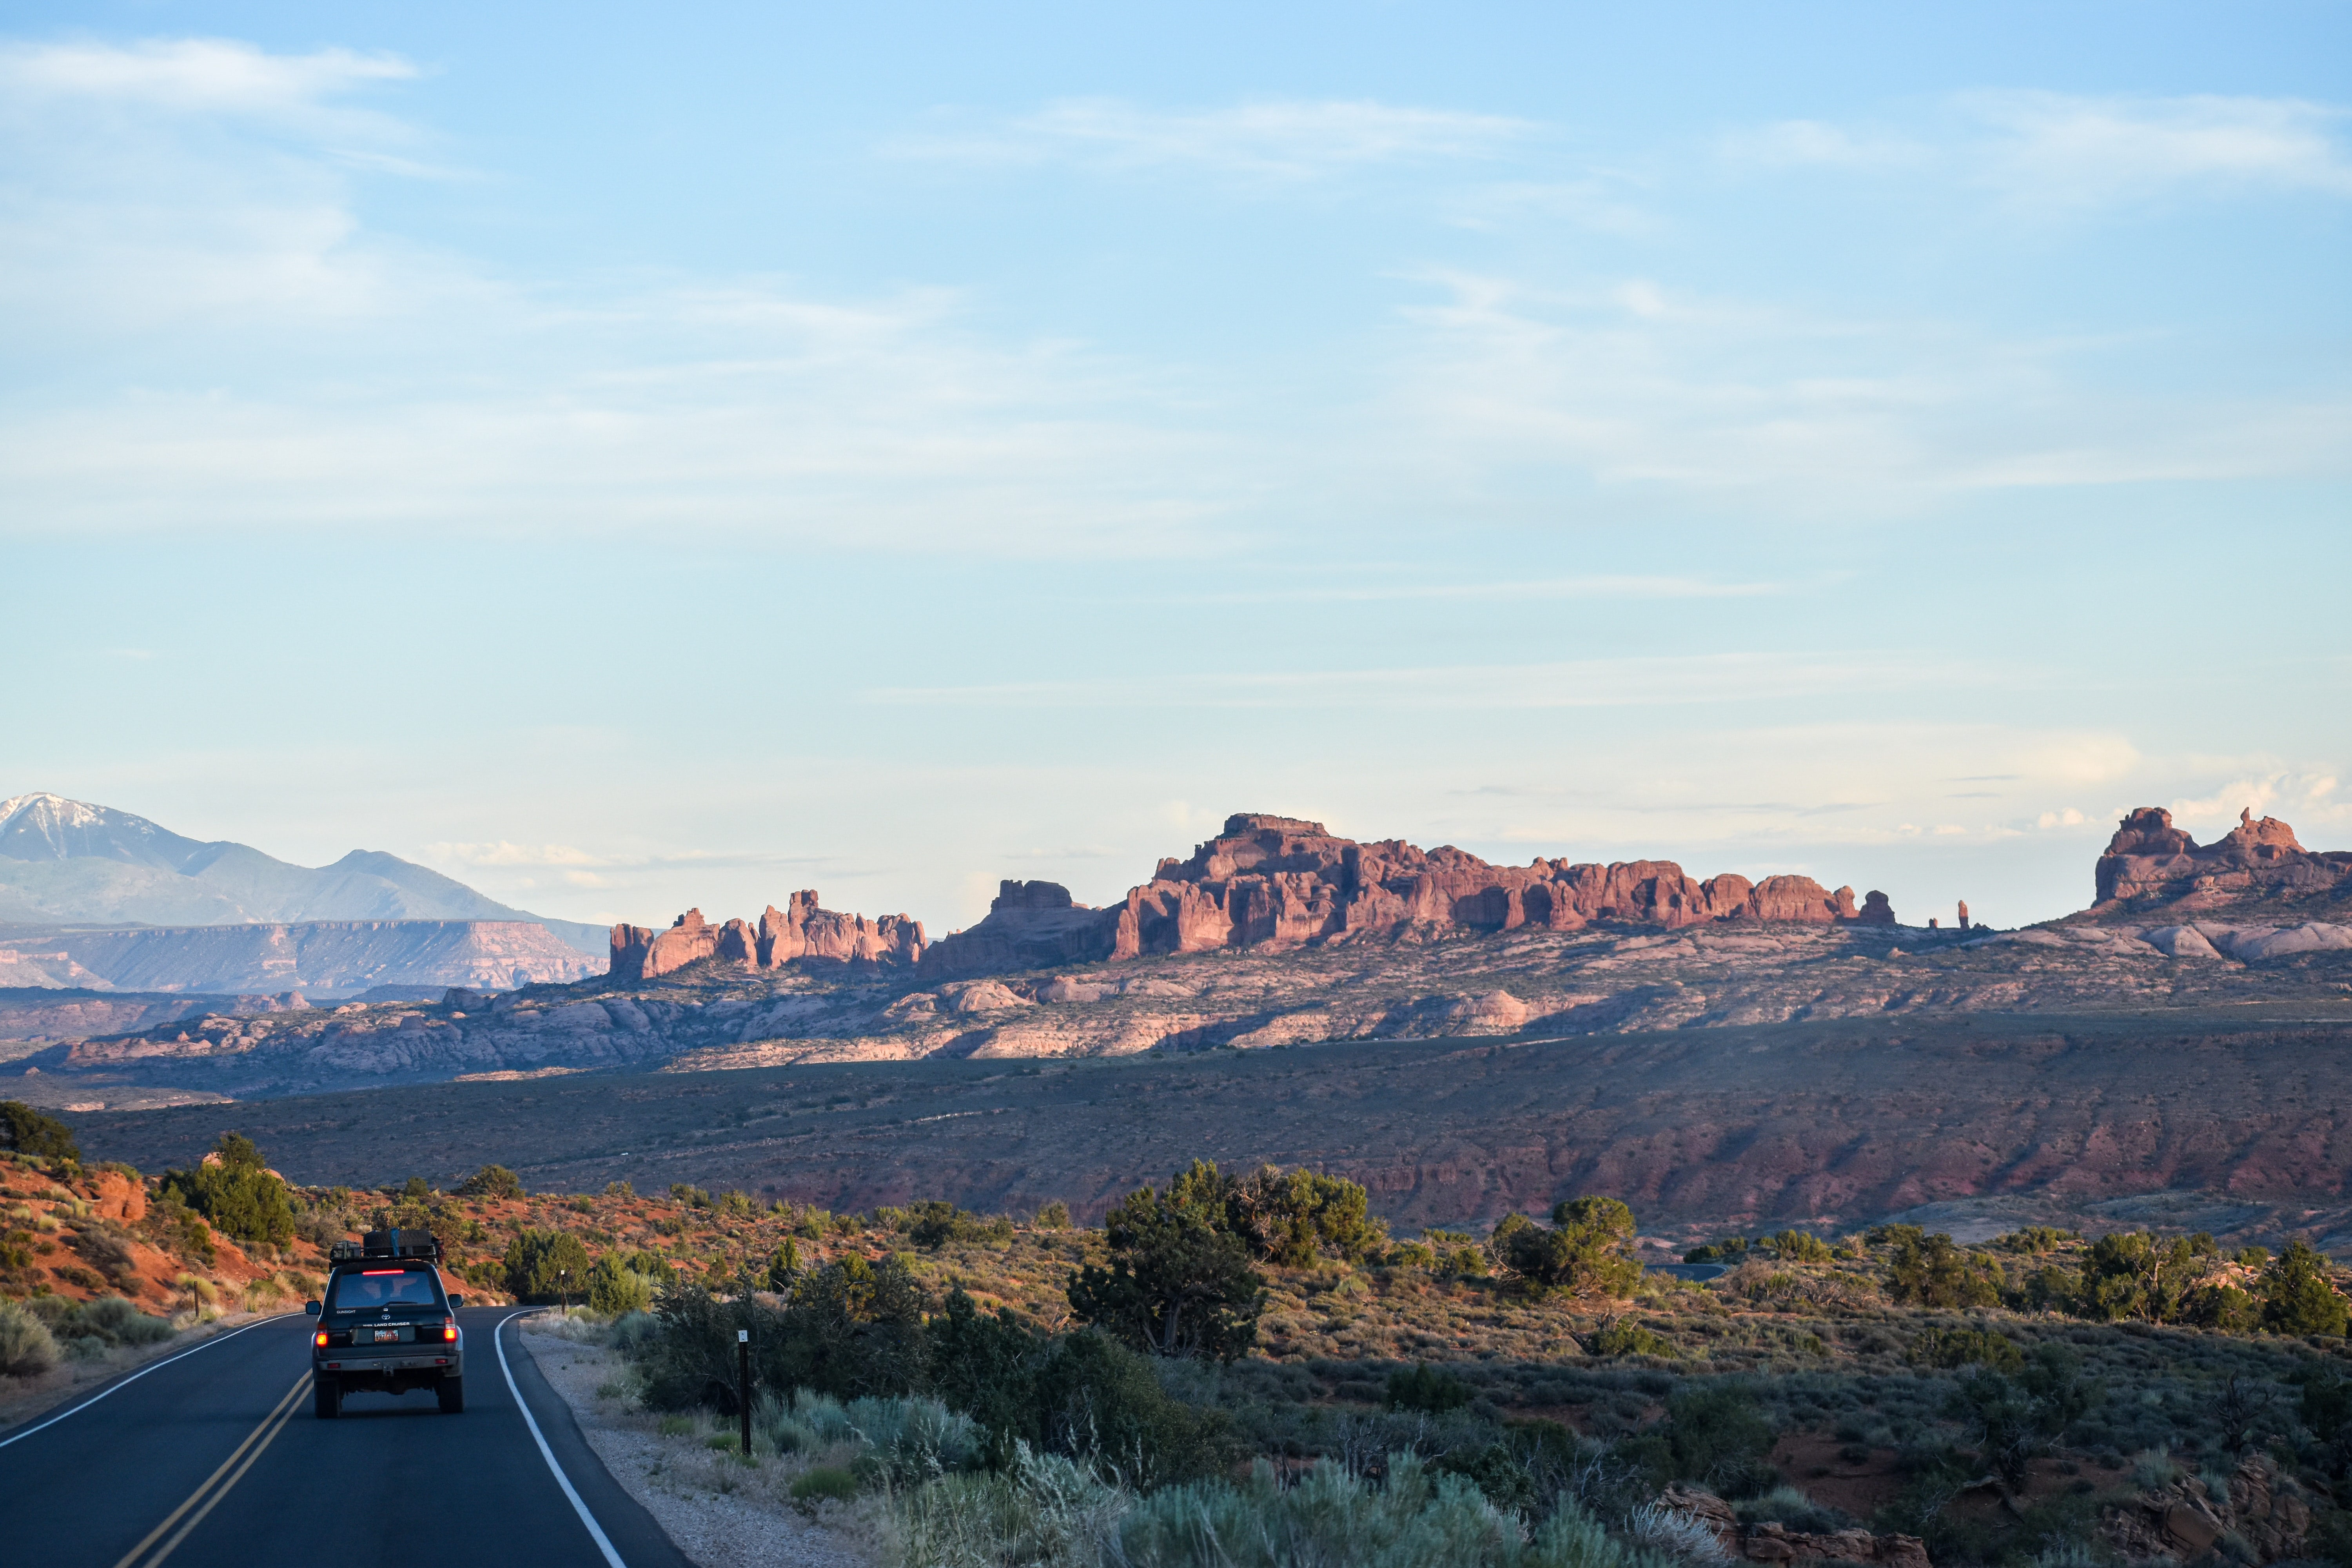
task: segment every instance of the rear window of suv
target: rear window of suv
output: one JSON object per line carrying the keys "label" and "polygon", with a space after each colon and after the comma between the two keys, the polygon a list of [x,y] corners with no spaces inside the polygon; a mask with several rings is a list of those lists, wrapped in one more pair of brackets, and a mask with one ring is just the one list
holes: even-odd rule
{"label": "rear window of suv", "polygon": [[337,1275],[328,1310],[340,1312],[371,1310],[387,1308],[437,1308],[440,1303],[432,1269],[422,1268],[370,1270],[352,1270]]}

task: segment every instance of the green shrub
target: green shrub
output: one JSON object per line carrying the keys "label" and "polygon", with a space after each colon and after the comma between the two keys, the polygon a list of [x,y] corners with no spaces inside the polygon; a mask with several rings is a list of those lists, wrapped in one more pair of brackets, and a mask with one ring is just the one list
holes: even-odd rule
{"label": "green shrub", "polygon": [[216,1160],[187,1171],[168,1171],[158,1186],[161,1193],[205,1217],[215,1230],[240,1241],[283,1245],[291,1240],[296,1226],[286,1184],[266,1168],[260,1151],[253,1142],[233,1132],[224,1132],[215,1144]]}
{"label": "green shrub", "polygon": [[2315,1519],[2308,1538],[2306,1550],[2315,1560],[2336,1564],[2336,1568],[2352,1568],[2352,1511],[2336,1510],[2328,1511]]}
{"label": "green shrub", "polygon": [[2175,1321],[2180,1317],[2192,1280],[2202,1266],[2196,1247],[2189,1237],[2176,1237],[2168,1242],[2152,1233],[2117,1232],[2097,1238],[2085,1252],[2077,1287],[2075,1309],[2083,1316],[2108,1321],[2135,1319],[2154,1322]]}
{"label": "green shrub", "polygon": [[1451,1373],[1422,1364],[1391,1373],[1386,1380],[1386,1402],[1390,1408],[1440,1414],[1469,1405],[1475,1394],[1468,1382]]}
{"label": "green shrub", "polygon": [[56,1367],[59,1358],[58,1346],[47,1325],[33,1312],[13,1301],[0,1300],[0,1374],[21,1377],[36,1375]]}
{"label": "green shrub", "polygon": [[1617,1199],[1582,1196],[1556,1205],[1549,1230],[1520,1215],[1509,1215],[1496,1227],[1491,1249],[1533,1288],[1577,1296],[1624,1297],[1641,1279],[1642,1267],[1629,1253],[1635,1227],[1632,1210]]}
{"label": "green shrub", "polygon": [[2327,1443],[2352,1436],[2352,1383],[2327,1366],[2316,1363],[2305,1365],[2295,1376],[2299,1385],[2298,1415],[2306,1428],[2321,1442]]}
{"label": "green shrub", "polygon": [[[1198,1203],[1181,1203],[1147,1186],[1129,1194],[1107,1215],[1105,1231],[1110,1255],[1108,1268],[1088,1265],[1072,1275],[1065,1289],[1077,1321],[1101,1329],[1137,1347],[1160,1355],[1198,1355],[1231,1363],[1253,1346],[1265,1299],[1264,1280],[1252,1269],[1244,1243],[1203,1218]],[[1201,1179],[1196,1163],[1194,1186],[1215,1181],[1214,1166]]]}
{"label": "green shrub", "polygon": [[2347,1304],[2324,1273],[2328,1259],[2300,1239],[2295,1239],[2266,1268],[2259,1281],[2263,1326],[2275,1332],[2298,1335],[2319,1334],[2343,1337],[2347,1332]]}
{"label": "green shrub", "polygon": [[2001,1372],[2018,1372],[2024,1366],[2024,1354],[2013,1341],[1994,1331],[1956,1328],[1930,1328],[1915,1339],[1906,1356],[1915,1364],[1938,1368],[1955,1368],[1979,1364]]}
{"label": "green shrub", "polygon": [[773,1309],[746,1295],[722,1300],[703,1284],[674,1280],[660,1290],[650,1320],[627,1319],[615,1338],[644,1380],[644,1401],[654,1409],[679,1409],[698,1405],[732,1413],[739,1400],[738,1331],[750,1331],[755,1386],[772,1391],[806,1387],[840,1398],[906,1394],[924,1378],[925,1362],[920,1289],[902,1261],[892,1258],[877,1267],[854,1255],[804,1277],[788,1306]]}
{"label": "green shrub", "polygon": [[112,1345],[137,1345],[161,1342],[172,1339],[175,1331],[168,1321],[144,1314],[131,1301],[121,1297],[108,1297],[85,1303],[72,1313],[70,1331],[78,1335],[94,1335]]}
{"label": "green shrub", "polygon": [[951,1406],[971,1416],[986,1436],[991,1464],[1011,1466],[1017,1451],[1055,1454],[1099,1466],[1143,1487],[1216,1472],[1237,1458],[1238,1443],[1229,1417],[1174,1397],[1156,1373],[1154,1361],[1095,1331],[1054,1337],[1040,1333],[1004,1310],[981,1315],[968,1295],[959,1289],[950,1295],[946,1310],[926,1321],[932,1389]]}
{"label": "green shrub", "polygon": [[1244,1177],[1223,1176],[1214,1163],[1197,1160],[1172,1179],[1166,1201],[1212,1227],[1241,1239],[1253,1257],[1295,1268],[1309,1267],[1320,1256],[1360,1263],[1379,1255],[1387,1245],[1386,1224],[1370,1215],[1367,1190],[1356,1183],[1297,1167],[1286,1172],[1268,1163]]}
{"label": "green shrub", "polygon": [[1990,1307],[1999,1304],[2002,1278],[1999,1266],[1964,1251],[1947,1235],[1922,1236],[1916,1226],[1883,1226],[1884,1234],[1894,1242],[1894,1254],[1885,1270],[1887,1295],[1898,1302],[1941,1308]]}
{"label": "green shrub", "polygon": [[2013,1378],[1984,1365],[1972,1368],[1955,1383],[1946,1414],[1960,1421],[1985,1464],[2013,1487],[2022,1483],[2033,1459],[2048,1452],[2057,1438],[2099,1397],[2099,1391],[2080,1378],[2080,1356],[2063,1344],[2041,1344]]}
{"label": "green shrub", "polygon": [[1737,1262],[1744,1260],[1749,1247],[1749,1242],[1744,1237],[1735,1236],[1718,1239],[1686,1251],[1682,1261],[1686,1263]]}
{"label": "green shrub", "polygon": [[1149,1488],[1223,1472],[1240,1457],[1241,1446],[1229,1418],[1217,1411],[1191,1405],[1168,1394],[1147,1358],[1099,1332],[1079,1332],[1058,1337],[1034,1373],[1033,1397],[1041,1447],[1115,1471],[1136,1486]]}
{"label": "green shrub", "polygon": [[2054,1251],[2064,1242],[2080,1239],[2078,1233],[2043,1226],[2029,1226],[1998,1238],[1994,1244],[2006,1251],[2030,1255],[2043,1255]]}
{"label": "green shrub", "polygon": [[1835,1254],[1828,1243],[1811,1234],[1793,1229],[1785,1229],[1764,1239],[1765,1244],[1773,1248],[1780,1258],[1787,1261],[1811,1263],[1829,1263]]}
{"label": "green shrub", "polygon": [[542,1302],[560,1300],[577,1301],[587,1297],[591,1289],[593,1267],[583,1243],[571,1231],[524,1229],[510,1242],[502,1258],[506,1290],[519,1300]]}
{"label": "green shrub", "polygon": [[1071,1214],[1066,1202],[1055,1200],[1044,1205],[1037,1211],[1034,1223],[1035,1228],[1042,1230],[1059,1230],[1070,1228]]}
{"label": "green shrub", "polygon": [[1664,1435],[1671,1449],[1676,1476],[1703,1483],[1727,1497],[1764,1489],[1777,1479],[1764,1461],[1772,1446],[1775,1435],[1748,1390],[1735,1384],[1685,1384],[1669,1397]]}
{"label": "green shrub", "polygon": [[2244,1290],[2224,1282],[2202,1286],[2190,1292],[2180,1313],[2182,1322],[2230,1333],[2249,1333],[2260,1325],[2263,1303]]}
{"label": "green shrub", "polygon": [[597,1259],[587,1274],[587,1304],[594,1311],[617,1317],[646,1310],[652,1303],[656,1289],[655,1280],[630,1268],[620,1254],[609,1253]]}
{"label": "green shrub", "polygon": [[1609,1321],[1584,1342],[1589,1352],[1600,1356],[1641,1355],[1673,1358],[1679,1353],[1671,1341],[1641,1324],[1622,1321]]}
{"label": "green shrub", "polygon": [[0,1100],[0,1147],[36,1158],[79,1161],[81,1154],[69,1124],[44,1113],[19,1100]]}
{"label": "green shrub", "polygon": [[1289,1568],[1295,1564],[1346,1564],[1366,1568],[1633,1568],[1644,1560],[1616,1542],[1572,1501],[1566,1501],[1529,1539],[1517,1517],[1494,1504],[1465,1477],[1433,1473],[1420,1458],[1408,1453],[1390,1457],[1386,1484],[1379,1487],[1327,1460],[1292,1487],[1279,1486],[1270,1467],[1261,1462],[1244,1484],[1220,1480],[1171,1489],[1137,1501],[1118,1527],[1118,1560],[1136,1568]]}
{"label": "green shrub", "polygon": [[1013,1240],[1013,1226],[1008,1218],[983,1219],[944,1201],[933,1200],[916,1205],[900,1215],[896,1226],[917,1246],[932,1251],[950,1242],[990,1242],[1003,1247]]}

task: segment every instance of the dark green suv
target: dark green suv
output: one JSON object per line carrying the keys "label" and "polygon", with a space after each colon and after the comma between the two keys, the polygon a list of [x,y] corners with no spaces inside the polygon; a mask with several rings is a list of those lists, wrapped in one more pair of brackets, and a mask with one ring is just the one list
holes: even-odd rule
{"label": "dark green suv", "polygon": [[464,1335],[454,1316],[464,1298],[446,1290],[439,1273],[440,1247],[429,1232],[410,1229],[367,1232],[362,1242],[334,1244],[324,1301],[307,1301],[305,1310],[320,1321],[311,1336],[315,1414],[322,1419],[339,1415],[344,1393],[355,1390],[404,1394],[427,1386],[436,1390],[442,1413],[456,1414],[464,1410]]}

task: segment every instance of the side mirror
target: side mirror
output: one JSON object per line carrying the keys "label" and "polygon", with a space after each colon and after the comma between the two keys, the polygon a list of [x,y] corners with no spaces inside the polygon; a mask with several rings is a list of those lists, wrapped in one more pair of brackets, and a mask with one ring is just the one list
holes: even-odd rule
{"label": "side mirror", "polygon": [[321,1312],[321,1303],[318,1300],[307,1300],[304,1304],[304,1310],[307,1314],[312,1317],[320,1316]]}
{"label": "side mirror", "polygon": [[464,1307],[465,1298],[462,1293],[448,1293],[447,1298],[448,1303],[453,1311]]}

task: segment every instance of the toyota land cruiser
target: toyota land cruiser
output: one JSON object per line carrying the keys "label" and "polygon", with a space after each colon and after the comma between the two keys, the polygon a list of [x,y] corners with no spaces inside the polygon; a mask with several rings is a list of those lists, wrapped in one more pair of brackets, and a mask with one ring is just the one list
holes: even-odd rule
{"label": "toyota land cruiser", "polygon": [[463,1411],[463,1331],[454,1316],[464,1299],[445,1289],[437,1267],[442,1254],[436,1239],[425,1230],[369,1231],[361,1243],[339,1242],[330,1251],[331,1272],[322,1301],[306,1301],[306,1311],[318,1320],[311,1336],[315,1415],[323,1419],[339,1415],[344,1393],[358,1390],[404,1394],[415,1389],[434,1388],[443,1414]]}

